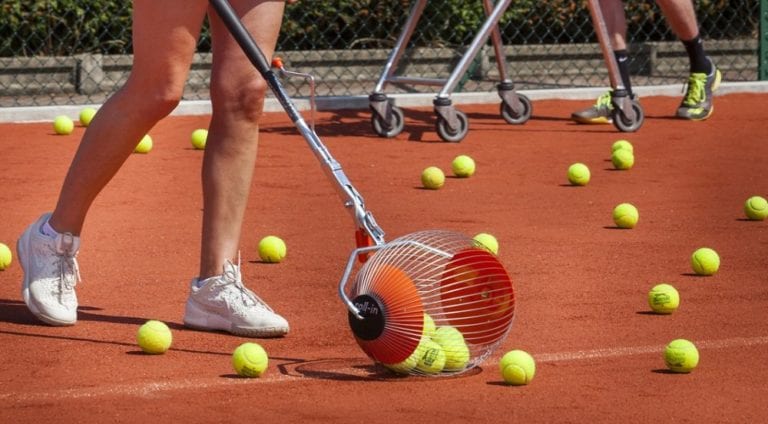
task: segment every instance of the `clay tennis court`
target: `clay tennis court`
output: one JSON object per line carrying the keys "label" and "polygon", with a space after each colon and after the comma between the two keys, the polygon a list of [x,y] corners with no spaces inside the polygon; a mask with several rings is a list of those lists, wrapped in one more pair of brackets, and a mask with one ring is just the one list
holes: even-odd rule
{"label": "clay tennis court", "polygon": [[[188,139],[193,129],[207,126],[208,116],[168,117],[151,131],[155,148],[147,155],[133,155],[97,200],[86,222],[80,254],[79,321],[75,327],[53,328],[38,323],[24,305],[20,294],[21,268],[16,260],[0,277],[0,422],[443,422],[765,422],[768,418],[768,331],[767,222],[747,221],[741,209],[748,196],[768,194],[768,140],[766,94],[730,94],[717,97],[715,114],[705,122],[671,120],[678,97],[643,97],[646,121],[638,133],[621,134],[611,126],[578,126],[566,118],[587,102],[535,100],[533,118],[523,126],[508,126],[498,115],[498,104],[459,106],[470,117],[470,131],[463,143],[442,143],[434,130],[431,108],[405,109],[406,130],[395,139],[381,139],[371,132],[368,111],[319,112],[316,130],[362,195],[389,240],[422,229],[445,229],[470,234],[489,231],[500,241],[499,257],[515,283],[516,317],[508,339],[479,369],[457,378],[396,377],[371,362],[358,347],[347,324],[347,310],[336,295],[337,285],[354,244],[354,224],[311,151],[284,113],[267,113],[241,247],[244,281],[292,324],[287,338],[258,340],[271,356],[268,370],[261,379],[239,379],[231,368],[230,353],[248,338],[187,330],[181,324],[189,280],[197,270],[201,204],[199,181],[202,152],[193,150]],[[0,239],[15,251],[16,239],[27,225],[52,206],[84,128],[68,136],[54,136],[49,123],[1,124]],[[512,349],[525,349],[537,359],[537,373],[530,386],[504,386],[496,366],[501,354]],[[146,319],[162,319],[173,328],[172,350],[158,356],[143,355],[135,343],[135,331]],[[477,173],[469,179],[449,178],[438,191],[420,189],[419,174],[432,164],[450,173],[450,162],[458,154],[469,154],[477,163]],[[691,374],[666,373],[662,353],[665,344],[679,337],[696,342],[702,358]],[[647,291],[658,282],[669,282],[681,292],[681,307],[669,317],[648,313]],[[692,275],[690,253],[704,245],[717,250],[723,262],[719,272],[710,278]],[[280,236],[288,246],[288,258],[278,265],[259,262],[256,247],[260,238],[272,234]],[[634,143],[636,164],[630,171],[613,171],[610,159],[611,144],[622,137]],[[611,217],[612,208],[623,201],[633,203],[641,214],[634,230],[616,230]],[[584,162],[593,172],[587,187],[569,187],[565,172],[573,162]]]}

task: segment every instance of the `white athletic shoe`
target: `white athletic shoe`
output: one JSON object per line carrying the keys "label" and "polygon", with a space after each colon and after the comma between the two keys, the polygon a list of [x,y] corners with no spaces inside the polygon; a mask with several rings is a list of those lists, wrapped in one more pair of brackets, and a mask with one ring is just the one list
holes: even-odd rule
{"label": "white athletic shoe", "polygon": [[17,243],[17,250],[24,275],[22,290],[22,295],[29,310],[40,320],[56,327],[76,324],[78,303],[74,287],[80,280],[79,270],[76,258],[81,240],[69,233],[59,234],[55,239],[41,233],[41,228],[48,220],[51,214],[47,212],[26,229]]}
{"label": "white athletic shoe", "polygon": [[257,337],[278,337],[287,334],[289,330],[288,322],[281,316],[277,314],[258,296],[243,285],[239,265],[234,265],[231,261],[227,261],[224,266],[224,274],[204,280],[202,286],[198,287],[198,278],[192,280],[190,294],[186,303],[184,322],[187,327],[203,330],[223,330],[240,336]]}

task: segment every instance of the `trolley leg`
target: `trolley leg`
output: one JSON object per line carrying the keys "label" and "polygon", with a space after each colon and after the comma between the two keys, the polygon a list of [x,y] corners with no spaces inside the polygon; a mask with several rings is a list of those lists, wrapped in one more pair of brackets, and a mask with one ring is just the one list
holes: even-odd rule
{"label": "trolley leg", "polygon": [[613,120],[616,127],[622,131],[636,131],[642,125],[644,115],[642,109],[637,101],[631,98],[628,91],[624,86],[621,78],[618,66],[613,50],[612,45],[599,0],[588,0],[588,6],[593,24],[609,74],[610,83],[613,91],[612,96],[612,104],[614,112]]}
{"label": "trolley leg", "polygon": [[[508,69],[505,59],[501,34],[498,25],[493,25],[491,33],[491,39],[494,50],[498,70],[501,82],[512,82],[508,75]],[[486,18],[490,18],[493,10],[493,6],[491,0],[483,0],[483,5],[485,12]]]}
{"label": "trolley leg", "polygon": [[413,2],[403,30],[399,36],[395,46],[389,56],[384,66],[384,69],[374,89],[374,93],[379,93],[383,92],[387,84],[392,78],[411,38],[418,22],[426,6],[426,0],[418,0]]}
{"label": "trolley leg", "polygon": [[388,57],[381,75],[374,89],[373,93],[369,95],[369,107],[371,111],[371,123],[374,131],[377,135],[389,138],[394,137],[401,133],[404,127],[404,116],[402,110],[395,106],[393,100],[388,98],[384,92],[387,83],[393,79],[399,63],[413,34],[416,26],[426,6],[426,0],[416,0],[412,5],[403,30],[399,36],[394,48]]}
{"label": "trolley leg", "polygon": [[[498,71],[500,76],[500,82],[497,86],[497,92],[502,102],[500,106],[500,113],[507,123],[512,124],[523,124],[528,121],[532,114],[532,105],[529,99],[524,95],[517,93],[514,88],[514,83],[509,76],[508,69],[503,49],[503,45],[498,24],[492,27],[491,39],[494,49]],[[491,0],[483,0],[483,5],[487,18],[490,18],[493,8]]]}
{"label": "trolley leg", "polygon": [[453,91],[461,78],[467,70],[482,47],[488,39],[491,32],[497,25],[502,15],[506,10],[511,2],[511,0],[500,0],[494,7],[490,15],[472,41],[469,47],[451,74],[442,90],[438,93],[438,97],[448,97]]}

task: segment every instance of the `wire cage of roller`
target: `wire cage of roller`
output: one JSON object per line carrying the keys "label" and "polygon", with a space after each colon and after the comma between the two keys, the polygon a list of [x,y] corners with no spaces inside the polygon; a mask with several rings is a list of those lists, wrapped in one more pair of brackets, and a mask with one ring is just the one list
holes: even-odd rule
{"label": "wire cage of roller", "polygon": [[362,320],[350,312],[349,317],[350,327],[359,346],[371,359],[398,374],[433,376],[455,376],[475,368],[494,352],[506,338],[513,324],[515,307],[515,297],[513,284],[505,269],[496,257],[471,238],[455,232],[440,230],[427,230],[406,235],[385,244],[362,266],[346,293],[360,313]]}

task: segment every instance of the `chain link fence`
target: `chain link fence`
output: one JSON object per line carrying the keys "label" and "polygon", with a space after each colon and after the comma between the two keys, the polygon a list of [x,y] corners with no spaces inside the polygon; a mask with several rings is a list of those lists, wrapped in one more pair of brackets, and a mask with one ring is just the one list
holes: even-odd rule
{"label": "chain link fence", "polygon": [[[114,0],[2,0],[0,7],[0,107],[55,105],[100,104],[125,81],[131,66],[131,2]],[[313,74],[316,80],[316,94],[322,96],[353,96],[370,94],[383,71],[383,67],[410,12],[411,1],[340,0],[313,2],[304,0],[288,6],[277,50],[289,70]],[[517,89],[606,86],[608,80],[585,1],[529,0],[512,2],[500,21],[506,63]],[[481,1],[457,0],[429,0],[397,74],[418,77],[447,78],[485,19]],[[702,0],[694,2],[707,52],[721,70],[726,81],[757,81],[761,0],[724,1]],[[625,1],[628,20],[633,85],[684,83],[688,72],[687,55],[653,2]],[[479,53],[457,87],[457,91],[472,92],[494,91],[499,78],[493,49],[490,44]],[[209,33],[205,27],[184,94],[185,99],[207,99],[211,58]],[[308,96],[309,88],[300,78],[283,81],[292,97]],[[388,88],[388,92],[434,92],[434,88],[402,85]]]}

